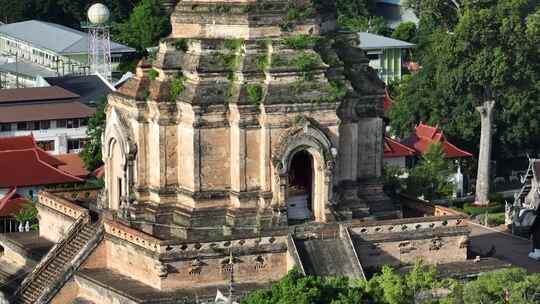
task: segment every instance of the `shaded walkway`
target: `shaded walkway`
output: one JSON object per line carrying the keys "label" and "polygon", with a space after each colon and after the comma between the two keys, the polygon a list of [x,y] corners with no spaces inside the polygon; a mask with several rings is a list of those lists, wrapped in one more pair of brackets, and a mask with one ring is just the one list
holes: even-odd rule
{"label": "shaded walkway", "polygon": [[516,266],[522,267],[528,270],[528,272],[540,272],[540,261],[536,261],[527,257],[532,247],[532,242],[528,240],[509,234],[501,232],[491,228],[487,228],[469,221],[469,226],[471,229],[471,233],[470,237],[471,243],[470,247],[474,252],[483,253],[489,252],[493,245],[495,246],[495,257],[508,262]]}

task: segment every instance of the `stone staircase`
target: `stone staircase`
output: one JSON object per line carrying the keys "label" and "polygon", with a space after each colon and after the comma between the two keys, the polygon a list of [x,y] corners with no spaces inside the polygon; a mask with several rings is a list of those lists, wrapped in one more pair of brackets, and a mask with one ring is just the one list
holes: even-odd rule
{"label": "stone staircase", "polygon": [[44,297],[57,285],[69,278],[73,272],[74,268],[78,268],[81,261],[77,262],[81,252],[91,240],[96,238],[98,234],[99,224],[91,224],[88,217],[82,217],[76,221],[63,239],[51,249],[48,253],[34,269],[30,275],[24,280],[18,289],[15,294],[16,303],[26,304],[41,303],[45,303]]}
{"label": "stone staircase", "polygon": [[349,235],[347,228],[343,227],[341,233],[329,238],[300,238],[294,239],[294,247],[297,251],[298,256],[300,260],[301,268],[306,275],[325,276],[346,276],[352,279],[366,279],[363,270]]}

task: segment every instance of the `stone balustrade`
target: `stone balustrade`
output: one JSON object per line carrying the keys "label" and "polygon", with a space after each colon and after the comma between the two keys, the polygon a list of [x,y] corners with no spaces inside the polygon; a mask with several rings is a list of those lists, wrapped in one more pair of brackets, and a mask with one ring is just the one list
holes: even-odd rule
{"label": "stone balustrade", "polygon": [[102,188],[85,188],[87,189],[79,188],[80,189],[74,188],[76,189],[64,189],[46,190],[51,194],[62,197],[68,200],[74,201],[97,200],[99,194]]}
{"label": "stone balustrade", "polygon": [[123,225],[116,222],[108,221],[104,221],[104,229],[107,234],[111,235],[128,242],[144,248],[153,252],[159,253],[163,251],[162,241],[149,235],[137,230],[128,227]]}
{"label": "stone balustrade", "polygon": [[351,224],[351,230],[355,233],[360,235],[365,234],[374,234],[412,232],[420,230],[432,229],[447,227],[466,226],[466,224],[463,217],[459,216],[444,216],[440,217],[431,217],[395,220],[360,223]]}
{"label": "stone balustrade", "polygon": [[88,210],[70,202],[67,200],[61,197],[51,193],[43,191],[38,193],[38,200],[40,204],[52,209],[58,212],[71,218],[76,219],[80,218],[80,217],[88,215]]}
{"label": "stone balustrade", "polygon": [[205,252],[211,251],[218,252],[227,252],[231,248],[253,248],[258,246],[280,244],[286,244],[287,240],[286,234],[281,236],[269,236],[257,238],[240,239],[228,241],[229,240],[203,243],[198,242],[185,244],[171,245],[166,246],[166,251],[173,254],[176,253]]}

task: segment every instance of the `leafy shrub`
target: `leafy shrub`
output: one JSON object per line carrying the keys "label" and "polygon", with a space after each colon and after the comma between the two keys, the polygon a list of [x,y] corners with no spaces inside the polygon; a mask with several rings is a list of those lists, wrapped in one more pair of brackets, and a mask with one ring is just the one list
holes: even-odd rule
{"label": "leafy shrub", "polygon": [[342,84],[335,82],[330,82],[329,95],[330,101],[335,101],[340,98],[345,96],[347,93],[347,88]]}
{"label": "leafy shrub", "polygon": [[257,57],[257,66],[259,69],[264,71],[268,66],[269,64],[269,58],[267,54],[262,54]]}
{"label": "leafy shrub", "polygon": [[225,48],[230,50],[235,51],[239,50],[244,44],[244,39],[240,38],[236,39],[225,39],[224,42],[224,46]]}
{"label": "leafy shrub", "polygon": [[317,42],[317,38],[304,34],[296,34],[298,35],[288,36],[281,39],[281,43],[289,48],[298,50],[301,49],[306,49],[312,46]]}
{"label": "leafy shrub", "polygon": [[501,213],[488,214],[488,225],[491,226],[499,226],[505,224],[505,213],[503,212]]}
{"label": "leafy shrub", "polygon": [[148,71],[148,78],[153,81],[156,80],[159,74],[155,69],[150,69],[152,70]]}
{"label": "leafy shrub", "polygon": [[474,206],[473,203],[465,203],[462,210],[466,213],[472,217],[476,217],[476,216],[484,214],[487,212],[487,214],[504,212],[505,207],[504,204],[490,204],[490,205],[486,207],[482,207]]}
{"label": "leafy shrub", "polygon": [[246,86],[247,98],[249,103],[254,105],[259,104],[262,99],[262,93],[263,93],[261,85],[257,84],[247,84]]}
{"label": "leafy shrub", "polygon": [[170,101],[172,102],[176,101],[177,97],[183,92],[184,88],[184,83],[185,77],[182,75],[178,75],[180,76],[175,77],[170,80]]}
{"label": "leafy shrub", "polygon": [[440,144],[436,143],[429,146],[428,151],[422,155],[419,164],[414,167],[410,172],[410,174],[406,181],[406,192],[411,195],[418,196],[424,196],[425,199],[429,200],[443,197],[447,197],[452,194],[453,184],[449,180],[451,173],[448,162],[444,157],[444,153]]}

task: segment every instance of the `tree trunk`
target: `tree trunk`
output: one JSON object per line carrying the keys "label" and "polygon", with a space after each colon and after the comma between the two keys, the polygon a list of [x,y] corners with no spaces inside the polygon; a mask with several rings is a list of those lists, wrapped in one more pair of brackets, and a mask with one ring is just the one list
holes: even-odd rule
{"label": "tree trunk", "polygon": [[479,107],[477,107],[481,117],[481,129],[480,146],[476,186],[475,205],[488,205],[489,203],[488,196],[490,188],[490,171],[491,159],[492,137],[492,115],[495,102],[491,100],[492,101],[486,101]]}

